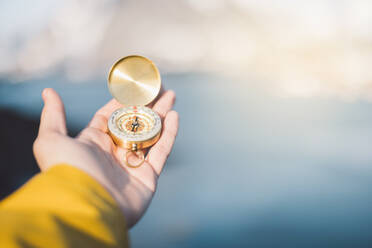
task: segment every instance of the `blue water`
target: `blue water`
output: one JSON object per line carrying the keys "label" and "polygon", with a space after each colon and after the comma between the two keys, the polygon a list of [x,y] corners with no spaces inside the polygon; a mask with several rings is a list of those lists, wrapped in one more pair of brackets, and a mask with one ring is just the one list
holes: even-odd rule
{"label": "blue water", "polygon": [[[362,101],[345,101],[335,98],[283,98],[272,93],[265,84],[256,82],[237,82],[224,78],[190,74],[186,75],[166,75],[163,80],[165,87],[174,89],[177,94],[176,110],[180,113],[180,131],[174,150],[160,179],[158,191],[146,215],[131,231],[131,241],[134,247],[372,247],[371,227],[372,223],[372,126],[371,103]],[[41,109],[40,91],[45,87],[54,87],[62,96],[65,101],[69,128],[82,128],[98,108],[110,98],[104,79],[82,84],[62,82],[53,78],[18,84],[0,83],[0,106],[12,109],[28,117],[37,118]]]}

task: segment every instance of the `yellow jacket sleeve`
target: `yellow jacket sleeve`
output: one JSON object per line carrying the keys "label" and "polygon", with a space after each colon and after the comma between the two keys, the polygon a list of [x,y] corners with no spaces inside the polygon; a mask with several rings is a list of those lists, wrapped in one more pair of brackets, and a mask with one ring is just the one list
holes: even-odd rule
{"label": "yellow jacket sleeve", "polygon": [[67,165],[57,165],[45,172],[38,174],[17,191],[0,203],[0,247],[51,247],[55,248],[64,247],[128,247],[128,236],[124,217],[116,203],[109,193],[97,182],[87,174],[77,168]]}

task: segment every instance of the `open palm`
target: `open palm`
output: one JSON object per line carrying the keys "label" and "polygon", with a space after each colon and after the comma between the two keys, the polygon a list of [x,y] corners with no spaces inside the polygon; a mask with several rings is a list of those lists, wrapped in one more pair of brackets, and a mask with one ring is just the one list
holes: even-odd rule
{"label": "open palm", "polygon": [[44,107],[42,112],[38,137],[35,141],[34,148],[35,157],[42,171],[58,164],[65,163],[83,170],[94,178],[106,188],[116,200],[124,214],[129,228],[133,226],[145,212],[155,192],[158,178],[171,151],[178,129],[178,113],[171,110],[175,100],[175,94],[171,91],[164,92],[153,105],[153,110],[158,113],[163,120],[163,129],[160,139],[148,152],[145,163],[140,168],[130,168],[126,166],[124,161],[126,150],[115,145],[107,132],[107,121],[112,112],[123,106],[114,99],[98,110],[86,128],[75,138],[69,137],[67,133],[64,106],[60,96],[52,89],[45,89],[43,93]]}

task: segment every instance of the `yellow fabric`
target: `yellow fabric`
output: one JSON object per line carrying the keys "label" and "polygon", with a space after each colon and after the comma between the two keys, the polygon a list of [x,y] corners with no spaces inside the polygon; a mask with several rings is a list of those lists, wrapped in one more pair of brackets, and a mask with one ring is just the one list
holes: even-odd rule
{"label": "yellow fabric", "polygon": [[0,247],[51,247],[55,248],[64,247],[128,247],[128,236],[124,217],[116,203],[109,193],[97,182],[87,174],[77,168],[67,165],[57,165],[45,172],[39,174],[34,177],[16,192],[11,195],[0,203]]}

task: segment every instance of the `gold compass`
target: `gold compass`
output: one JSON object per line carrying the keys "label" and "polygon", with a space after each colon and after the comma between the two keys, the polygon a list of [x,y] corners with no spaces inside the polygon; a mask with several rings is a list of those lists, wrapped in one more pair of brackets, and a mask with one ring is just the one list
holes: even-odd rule
{"label": "gold compass", "polygon": [[[130,167],[138,167],[142,165],[144,161],[144,154],[142,150],[155,144],[159,139],[162,127],[161,120],[158,114],[151,109],[144,106],[154,100],[157,96],[161,87],[161,81],[160,74],[154,63],[145,57],[135,55],[122,58],[113,65],[109,73],[108,80],[108,87],[113,97],[125,106],[113,112],[108,121],[108,127],[109,133],[115,144],[128,150],[125,157],[126,165]],[[128,162],[128,158],[132,153],[136,153],[141,159],[140,163],[133,165]]]}

